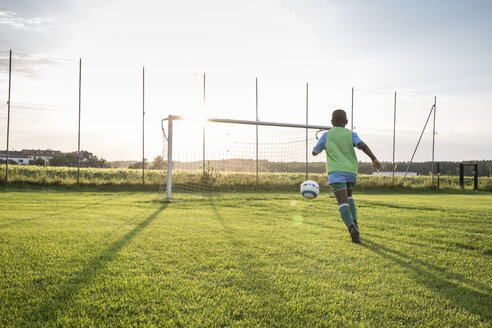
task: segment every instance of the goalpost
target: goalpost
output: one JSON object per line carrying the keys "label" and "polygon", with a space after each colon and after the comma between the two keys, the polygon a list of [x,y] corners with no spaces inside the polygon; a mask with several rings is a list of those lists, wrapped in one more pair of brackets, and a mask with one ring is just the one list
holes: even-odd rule
{"label": "goalpost", "polygon": [[[324,156],[311,157],[311,152],[318,139],[320,132],[331,129],[331,126],[212,118],[198,120],[174,115],[170,115],[160,121],[163,134],[163,158],[167,161],[164,174],[163,186],[167,199],[171,199],[174,190],[189,192],[198,191],[264,191],[268,190],[295,191],[305,179],[312,178],[327,190],[327,180],[325,171]],[[203,139],[202,130],[205,125],[207,130],[206,147]]]}

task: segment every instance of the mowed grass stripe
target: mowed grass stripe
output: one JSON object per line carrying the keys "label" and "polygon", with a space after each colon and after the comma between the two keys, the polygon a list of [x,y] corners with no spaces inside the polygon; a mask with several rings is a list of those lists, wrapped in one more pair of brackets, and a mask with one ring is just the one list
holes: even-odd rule
{"label": "mowed grass stripe", "polygon": [[0,326],[242,326],[246,327],[283,326],[463,326],[486,327],[492,323],[491,239],[492,201],[490,194],[464,195],[392,195],[364,194],[356,195],[363,241],[362,246],[352,244],[340,218],[335,201],[325,194],[313,201],[306,201],[296,194],[178,194],[173,202],[161,203],[153,193],[26,192],[0,193],[0,252],[3,260],[0,265]]}

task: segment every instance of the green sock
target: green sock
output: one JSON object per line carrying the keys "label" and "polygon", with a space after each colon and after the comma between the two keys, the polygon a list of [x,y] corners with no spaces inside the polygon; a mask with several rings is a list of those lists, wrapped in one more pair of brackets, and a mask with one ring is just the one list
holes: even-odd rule
{"label": "green sock", "polygon": [[348,197],[350,208],[354,224],[355,223],[357,223],[357,211],[353,197]]}
{"label": "green sock", "polygon": [[339,205],[339,209],[341,216],[342,219],[347,228],[349,228],[353,223],[352,213],[351,212],[350,205],[346,203],[344,203]]}

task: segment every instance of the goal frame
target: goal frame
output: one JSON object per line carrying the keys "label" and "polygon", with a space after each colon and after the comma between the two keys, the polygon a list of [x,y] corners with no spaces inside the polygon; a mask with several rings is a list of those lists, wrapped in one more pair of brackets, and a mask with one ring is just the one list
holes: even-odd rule
{"label": "goal frame", "polygon": [[[193,120],[186,117],[177,115],[169,115],[169,116],[161,120],[161,128],[164,136],[167,140],[167,178],[166,185],[167,199],[172,200],[172,175],[173,167],[172,163],[173,155],[173,121],[180,120]],[[206,118],[202,121],[207,122],[233,124],[247,125],[262,126],[286,127],[297,128],[305,128],[307,133],[307,129],[331,130],[332,126],[319,125],[301,124],[291,123],[256,121],[232,119],[212,118]],[[308,145],[308,136],[306,132],[306,169],[307,171]],[[257,161],[258,159],[258,135],[256,141],[256,149]],[[166,138],[165,123],[167,120],[167,136]]]}
{"label": "goal frame", "polygon": [[461,189],[465,189],[464,177],[464,173],[465,167],[473,167],[474,169],[474,173],[473,171],[474,177],[474,185],[473,190],[478,190],[478,164],[476,163],[460,163],[459,168],[460,175],[459,180],[459,184]]}

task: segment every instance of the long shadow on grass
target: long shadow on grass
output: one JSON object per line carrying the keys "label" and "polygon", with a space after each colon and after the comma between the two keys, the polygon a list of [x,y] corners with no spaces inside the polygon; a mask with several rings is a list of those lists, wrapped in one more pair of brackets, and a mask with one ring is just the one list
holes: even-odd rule
{"label": "long shadow on grass", "polygon": [[358,200],[358,202],[357,206],[374,208],[376,206],[392,208],[399,209],[405,209],[415,211],[413,210],[426,211],[438,211],[443,212],[448,210],[440,208],[435,207],[425,206],[410,206],[394,204],[376,201]]}
{"label": "long shadow on grass", "polygon": [[[427,205],[413,206],[394,204],[377,201],[359,200],[357,204],[358,207],[365,207],[369,208],[382,207],[397,209],[401,209],[413,211],[425,211],[430,212],[428,211],[439,212],[445,212],[447,213],[451,210],[444,208],[432,207]],[[478,210],[468,210],[465,212],[459,212],[459,217],[474,218],[478,215],[482,215],[482,211]],[[462,221],[465,223],[467,221]]]}
{"label": "long shadow on grass", "polygon": [[[395,241],[409,245],[427,249],[434,247],[449,253],[452,249],[457,247],[462,249],[476,251],[480,248],[476,246],[458,242],[453,243],[439,240],[421,237],[421,242],[417,241],[411,241],[400,238]],[[484,283],[466,278],[456,273],[448,272],[450,273],[444,272],[444,268],[422,261],[414,257],[413,261],[432,270],[442,272],[445,274],[448,279],[461,281],[476,288],[485,290],[488,294],[492,295],[492,288]],[[382,239],[386,238],[378,234],[368,233],[366,235]],[[405,258],[407,255],[404,254],[395,250],[390,251],[401,257]],[[469,256],[477,256],[474,254],[470,253]]]}
{"label": "long shadow on grass", "polygon": [[75,206],[63,211],[57,211],[56,214],[58,216],[63,214],[72,213],[79,210],[86,209],[98,206],[98,205],[102,205],[112,201],[116,199],[128,198],[131,197],[136,194],[136,191],[122,197],[118,195],[111,197],[107,199],[76,206]]}
{"label": "long shadow on grass", "polygon": [[[266,274],[262,271],[260,263],[255,261],[255,255],[248,251],[248,245],[242,243],[235,233],[234,233],[225,219],[224,219],[216,205],[213,197],[209,197],[209,202],[217,220],[221,225],[229,241],[228,243],[231,249],[232,254],[238,262],[237,268],[242,274],[244,278],[232,278],[235,280],[226,282],[226,284],[234,284],[235,287],[250,292],[259,297],[263,297],[270,294],[278,295],[276,290],[272,284],[271,277]],[[231,320],[240,320],[243,316],[234,315],[231,310]],[[231,306],[243,307],[246,304],[235,304]]]}
{"label": "long shadow on grass", "polygon": [[123,198],[127,198],[133,196],[137,192],[133,192],[123,197],[117,196],[112,197],[105,200],[88,203],[72,207],[66,210],[60,211],[55,211],[55,213],[49,213],[39,217],[26,219],[9,219],[10,222],[0,224],[0,228],[4,228],[15,225],[20,224],[25,222],[36,221],[46,216],[52,217],[53,215],[60,216],[68,213],[72,213],[79,210],[91,208],[96,206],[105,204],[117,198],[119,199]]}
{"label": "long shadow on grass", "polygon": [[56,318],[58,312],[66,308],[70,303],[72,299],[80,289],[89,284],[97,274],[105,268],[117,255],[121,249],[125,246],[141,231],[146,227],[168,206],[165,202],[160,208],[155,211],[144,220],[118,240],[113,243],[101,254],[95,257],[88,263],[84,269],[74,274],[74,277],[68,280],[64,285],[59,288],[59,292],[54,295],[49,295],[45,302],[32,312],[29,319],[39,321],[48,321]]}
{"label": "long shadow on grass", "polygon": [[[239,270],[251,266],[252,263],[248,260],[253,260],[253,256],[247,251],[245,247],[237,237],[221,214],[213,198],[214,197],[209,197],[209,201],[213,212],[214,212],[215,217],[220,224],[230,243],[228,243],[237,259],[243,264],[239,266]],[[245,272],[246,276],[251,272]]]}
{"label": "long shadow on grass", "polygon": [[[449,280],[441,269],[433,265],[428,264],[408,254],[404,254],[400,252],[390,249],[382,245],[370,240],[366,237],[361,245],[376,254],[397,264],[413,273],[413,279],[435,293],[439,294],[448,299],[458,307],[478,316],[483,320],[492,321],[492,296],[489,292],[491,289],[487,288],[485,293],[476,291],[464,286],[459,285]],[[460,276],[452,275],[450,279],[454,279],[459,280]]]}

